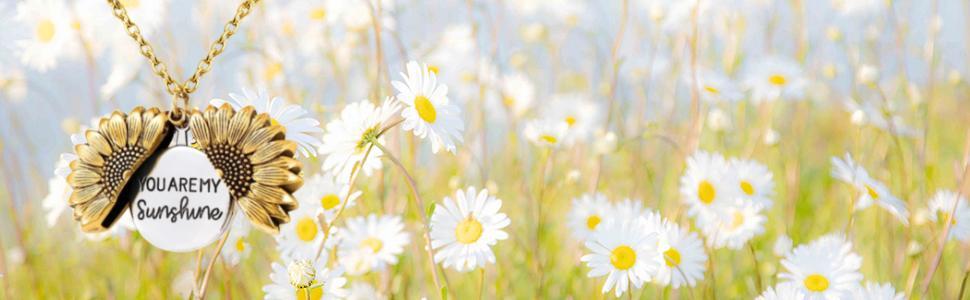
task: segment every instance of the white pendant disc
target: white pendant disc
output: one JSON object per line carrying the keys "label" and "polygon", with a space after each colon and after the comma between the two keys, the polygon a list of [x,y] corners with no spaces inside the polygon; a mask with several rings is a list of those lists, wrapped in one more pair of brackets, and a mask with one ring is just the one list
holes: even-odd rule
{"label": "white pendant disc", "polygon": [[145,175],[132,179],[137,186],[137,192],[130,205],[129,209],[135,225],[141,235],[153,245],[164,250],[176,252],[186,252],[199,249],[217,240],[226,228],[230,216],[231,202],[228,188],[219,176],[206,155],[199,150],[186,146],[176,146],[162,150],[153,168]]}

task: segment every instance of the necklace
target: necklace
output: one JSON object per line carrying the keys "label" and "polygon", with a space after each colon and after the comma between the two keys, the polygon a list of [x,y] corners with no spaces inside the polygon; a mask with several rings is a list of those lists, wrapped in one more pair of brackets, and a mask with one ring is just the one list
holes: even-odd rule
{"label": "necklace", "polygon": [[251,105],[237,111],[228,104],[197,109],[189,107],[189,95],[197,89],[200,78],[210,71],[214,59],[224,51],[225,44],[259,0],[245,0],[239,5],[233,18],[227,22],[221,35],[210,45],[208,53],[199,63],[193,75],[181,83],[170,74],[165,64],[156,55],[119,0],[107,0],[114,14],[123,24],[127,33],[139,46],[140,53],[147,58],[155,75],[162,79],[173,101],[170,109],[136,107],[128,113],[117,111],[101,118],[97,127],[84,132],[85,142],[75,146],[74,150],[78,157],[70,166],[72,171],[67,180],[73,191],[68,201],[74,212],[74,218],[85,232],[107,231],[129,209],[135,226],[143,237],[157,247],[171,251],[191,251],[212,243],[225,231],[236,205],[256,227],[271,233],[277,233],[280,225],[289,221],[289,212],[297,208],[297,202],[292,195],[302,184],[301,163],[293,158],[297,144],[285,138],[285,129],[265,113],[257,113]]}

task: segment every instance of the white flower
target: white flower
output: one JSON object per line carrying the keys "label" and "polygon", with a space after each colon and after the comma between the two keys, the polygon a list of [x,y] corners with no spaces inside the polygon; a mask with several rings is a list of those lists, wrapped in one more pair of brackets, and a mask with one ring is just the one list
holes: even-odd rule
{"label": "white flower", "polygon": [[793,241],[787,235],[783,234],[776,239],[773,248],[773,253],[778,256],[786,256],[793,246]]}
{"label": "white flower", "polygon": [[531,121],[526,124],[523,133],[526,138],[538,146],[542,147],[557,148],[563,145],[566,141],[566,136],[568,128],[568,124],[563,121],[541,119]]}
{"label": "white flower", "polygon": [[[928,218],[934,222],[947,222],[944,220],[950,220],[950,229],[948,239],[955,239],[965,242],[970,241],[970,206],[968,206],[966,198],[959,194],[952,191],[944,190],[940,190],[935,193],[929,205],[929,211]],[[949,217],[952,213],[952,219]]]}
{"label": "white flower", "polygon": [[857,81],[862,84],[869,85],[877,83],[879,78],[879,70],[874,66],[868,64],[864,64],[859,67],[856,76]]}
{"label": "white flower", "polygon": [[704,233],[708,238],[707,240],[708,244],[715,248],[727,247],[731,249],[739,249],[753,237],[764,232],[764,224],[767,218],[761,214],[762,209],[758,204],[748,204],[734,205],[723,208],[711,221],[701,226]]}
{"label": "white flower", "polygon": [[[361,195],[361,191],[356,191],[349,193],[351,187],[346,183],[340,181],[336,178],[328,173],[324,172],[323,174],[316,174],[306,179],[305,184],[298,190],[294,193],[294,197],[302,203],[308,203],[312,202],[317,209],[317,213],[322,213],[327,222],[331,222],[337,212],[343,207],[348,208],[353,207],[356,203],[356,199]],[[343,199],[349,195],[349,198]]]}
{"label": "white flower", "polygon": [[314,283],[316,272],[310,260],[304,259],[291,261],[287,267],[287,271],[291,285],[299,289],[305,289],[310,287]]}
{"label": "white flower", "polygon": [[[710,71],[706,71],[698,75],[698,86],[701,99],[707,102],[712,103],[723,101],[727,101],[731,102],[743,99],[743,94],[734,82],[720,72]],[[691,82],[690,78],[685,82]]]}
{"label": "white flower", "polygon": [[854,186],[860,195],[856,202],[855,209],[859,210],[867,208],[874,202],[900,220],[904,225],[908,225],[909,212],[903,201],[892,195],[888,187],[881,182],[870,177],[867,171],[853,160],[850,154],[846,153],[844,160],[834,157],[831,158],[833,166],[832,176]]}
{"label": "white flower", "polygon": [[601,129],[600,118],[601,114],[599,105],[591,101],[587,97],[577,94],[558,94],[552,96],[551,102],[546,105],[549,109],[544,111],[544,119],[563,122],[567,124],[566,138],[569,140],[566,144],[572,144],[578,141],[587,141],[595,130]]}
{"label": "white flower", "polygon": [[778,275],[781,280],[795,286],[795,288],[806,294],[806,299],[835,299],[842,298],[849,299],[852,293],[858,286],[863,276],[858,272],[863,259],[852,251],[852,244],[839,234],[831,234],[822,237],[806,245],[799,245],[780,262],[786,270]]}
{"label": "white flower", "polygon": [[[323,170],[333,173],[340,182],[349,182],[354,165],[359,163],[365,156],[370,140],[376,137],[390,119],[400,110],[400,106],[388,97],[380,107],[375,106],[367,100],[363,100],[349,104],[341,111],[340,116],[327,124],[322,145],[319,149],[319,154],[325,156],[322,166]],[[366,162],[360,166],[360,171],[365,175],[369,175],[374,171],[380,169],[382,165],[380,158],[383,152],[378,148],[372,147]],[[384,138],[380,137],[375,141],[383,144]]]}
{"label": "white flower", "polygon": [[[0,95],[0,99],[5,99],[14,102],[20,102],[27,96],[27,80],[23,70],[16,66],[8,65],[0,62]],[[4,9],[5,7],[0,6],[0,9]],[[1,14],[0,17],[4,17]],[[4,24],[0,24],[1,27]]]}
{"label": "white flower", "polygon": [[209,104],[219,106],[228,102],[234,109],[238,110],[246,106],[253,106],[258,113],[266,113],[271,117],[273,122],[285,128],[286,139],[293,141],[298,144],[299,152],[304,156],[311,156],[315,155],[314,149],[321,144],[320,139],[316,136],[322,132],[319,121],[311,117],[308,111],[297,105],[288,104],[284,99],[277,97],[270,98],[265,91],[258,90],[254,92],[243,88],[243,95],[229,93],[230,100],[214,99]]}
{"label": "white flower", "polygon": [[770,208],[773,202],[774,188],[773,175],[767,167],[760,163],[753,160],[731,159],[729,163],[730,175],[730,185],[733,185],[736,190],[735,194],[740,196],[741,202],[757,204],[765,208]]}
{"label": "white flower", "polygon": [[435,252],[435,262],[439,263],[443,262],[444,268],[453,267],[460,272],[468,271],[495,262],[495,257],[490,247],[495,245],[497,241],[507,239],[509,235],[501,229],[511,224],[508,217],[499,211],[502,201],[488,194],[486,189],[477,192],[473,186],[466,189],[456,191],[454,198],[445,197],[441,205],[436,206],[431,217],[431,244]]}
{"label": "white flower", "polygon": [[580,259],[591,269],[587,277],[595,277],[608,276],[601,291],[606,294],[612,289],[617,298],[633,286],[639,288],[657,272],[662,262],[661,254],[658,248],[659,242],[657,232],[645,230],[649,225],[644,217],[627,220],[620,219],[610,220],[599,226],[595,233],[585,244],[591,253],[585,255]]}
{"label": "white flower", "polygon": [[585,194],[578,198],[572,199],[572,208],[570,211],[568,224],[574,237],[579,240],[584,241],[591,236],[597,227],[604,219],[612,216],[612,206],[604,195],[597,193],[593,194]]}
{"label": "white flower", "polygon": [[703,279],[707,257],[702,242],[696,233],[690,232],[685,228],[681,227],[676,224],[664,221],[663,228],[660,235],[661,252],[663,261],[657,273],[655,281],[662,286],[670,285],[675,288],[682,286],[694,286],[698,280]]}
{"label": "white flower", "polygon": [[76,158],[75,154],[63,153],[56,164],[55,175],[48,180],[48,193],[42,201],[42,206],[46,212],[46,216],[48,227],[53,227],[62,213],[67,210],[70,196],[73,191],[66,178],[70,171],[68,164]]}
{"label": "white flower", "polygon": [[[626,220],[632,220],[641,217],[652,217],[652,211],[644,207],[642,200],[626,198],[614,203],[611,208],[611,216],[617,219]],[[659,226],[655,230],[660,230]],[[659,225],[659,223],[657,223],[653,225]]]}
{"label": "white flower", "polygon": [[762,294],[755,298],[755,300],[802,300],[806,299],[807,295],[796,287],[796,285],[789,283],[781,283],[774,287],[770,287],[762,293]]}
{"label": "white flower", "polygon": [[[290,212],[290,221],[281,225],[279,234],[275,237],[277,244],[277,248],[282,257],[297,259],[315,258],[320,246],[323,242],[324,233],[317,217],[320,205],[319,201],[308,201],[298,198],[299,202],[299,207],[295,210]],[[321,259],[326,256],[321,255]],[[332,236],[329,240],[333,240]]]}
{"label": "white flower", "polygon": [[371,270],[382,271],[386,266],[397,264],[397,256],[403,252],[404,248],[409,242],[409,235],[404,230],[404,225],[400,216],[379,215],[371,214],[366,217],[358,217],[346,220],[346,229],[340,244],[341,260],[345,257],[354,257],[346,262],[353,262],[353,265],[344,265],[351,275],[359,275]]}
{"label": "white flower", "polygon": [[753,102],[758,103],[783,99],[792,100],[797,100],[803,97],[805,90],[808,85],[808,79],[805,78],[802,68],[794,61],[788,58],[773,57],[756,60],[747,70],[744,82],[744,86],[752,93],[751,98]]}
{"label": "white flower", "polygon": [[29,0],[21,2],[17,5],[17,12],[15,19],[23,25],[25,31],[30,35],[23,39],[15,41],[20,51],[21,61],[26,65],[42,72],[56,66],[58,59],[68,54],[72,51],[80,48],[77,35],[70,23],[70,14],[64,2],[59,0]]}
{"label": "white flower", "polygon": [[[310,285],[315,287],[309,290],[309,298],[325,300],[334,299],[342,299],[348,295],[347,290],[343,288],[347,281],[346,278],[342,277],[343,272],[339,269],[333,270],[326,268],[326,260],[321,259],[311,263],[312,270],[314,275]],[[287,267],[275,262],[272,265],[272,272],[270,275],[271,283],[266,285],[262,289],[265,295],[264,299],[271,300],[282,300],[303,299],[307,298],[306,289],[296,289],[290,282],[290,275]]]}
{"label": "white flower", "polygon": [[247,219],[240,215],[238,215],[233,217],[233,219],[229,235],[226,242],[226,245],[221,249],[220,254],[227,263],[232,266],[237,265],[240,261],[251,253],[252,249],[252,245],[249,241],[248,236],[251,226]]}
{"label": "white flower", "polygon": [[501,101],[505,107],[509,109],[512,114],[517,117],[526,113],[532,106],[535,96],[535,88],[530,79],[522,73],[513,73],[502,76],[499,89],[501,96]]}
{"label": "white flower", "polygon": [[882,284],[871,282],[867,282],[864,286],[860,286],[853,292],[852,299],[859,300],[903,300],[905,296],[901,293],[897,293],[891,284],[888,283]]}
{"label": "white flower", "polygon": [[442,147],[451,153],[456,153],[456,143],[461,143],[463,139],[462,134],[464,127],[459,107],[450,103],[447,86],[437,83],[436,75],[428,69],[426,65],[411,61],[406,66],[406,73],[400,73],[403,81],[393,81],[392,84],[398,92],[396,99],[406,105],[400,115],[406,120],[402,125],[404,130],[412,131],[415,135],[423,139],[427,138],[431,142],[432,152],[437,153]]}
{"label": "white flower", "polygon": [[348,300],[377,300],[386,299],[386,297],[378,292],[373,286],[365,282],[357,281],[351,283],[349,293],[346,298]]}
{"label": "white flower", "polygon": [[721,208],[734,204],[736,200],[737,186],[731,186],[727,178],[728,163],[720,154],[697,151],[687,159],[687,168],[680,180],[680,193],[682,197],[682,201],[689,205],[688,215],[698,218],[698,222],[705,223],[711,218],[715,216]]}

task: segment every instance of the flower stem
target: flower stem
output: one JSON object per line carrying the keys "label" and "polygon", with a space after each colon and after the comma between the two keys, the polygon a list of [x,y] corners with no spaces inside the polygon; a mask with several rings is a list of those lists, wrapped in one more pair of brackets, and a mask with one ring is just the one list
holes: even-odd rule
{"label": "flower stem", "polygon": [[224,233],[212,255],[208,264],[200,285],[198,289],[199,291],[199,299],[205,299],[207,289],[207,282],[211,275],[211,272],[220,253],[229,236],[231,228]]}
{"label": "flower stem", "polygon": [[758,259],[756,253],[755,249],[752,243],[750,241],[747,243],[752,256],[755,271],[756,279],[755,284],[756,282],[756,287],[759,292],[763,291],[763,283],[762,278],[760,272],[760,267]]}

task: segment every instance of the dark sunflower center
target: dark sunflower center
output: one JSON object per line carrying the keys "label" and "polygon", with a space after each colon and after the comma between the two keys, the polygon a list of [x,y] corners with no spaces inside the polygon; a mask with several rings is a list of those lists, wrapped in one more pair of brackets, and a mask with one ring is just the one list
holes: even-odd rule
{"label": "dark sunflower center", "polygon": [[253,167],[247,155],[235,147],[225,144],[217,144],[206,149],[206,153],[215,168],[221,172],[221,177],[229,188],[232,195],[237,199],[244,196],[249,192],[250,186],[253,182]]}
{"label": "dark sunflower center", "polygon": [[103,168],[103,177],[104,185],[110,193],[115,194],[120,191],[126,172],[133,171],[133,166],[137,160],[145,154],[145,149],[138,146],[127,146],[114,152],[107,158]]}

